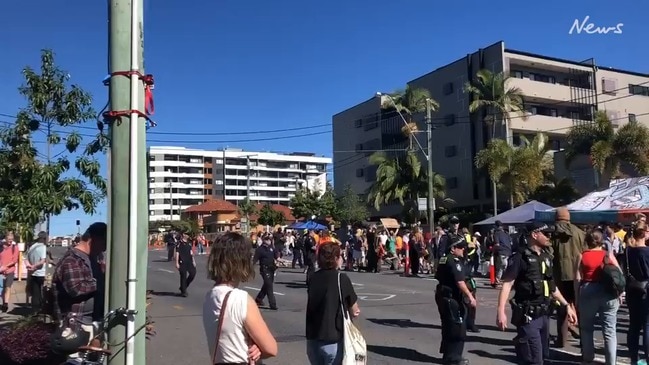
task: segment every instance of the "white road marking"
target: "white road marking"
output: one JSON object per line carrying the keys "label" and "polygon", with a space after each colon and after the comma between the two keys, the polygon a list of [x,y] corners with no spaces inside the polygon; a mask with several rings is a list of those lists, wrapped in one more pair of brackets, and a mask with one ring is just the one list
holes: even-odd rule
{"label": "white road marking", "polygon": [[166,269],[158,268],[158,270],[164,272],[169,273],[173,273],[171,274],[175,273],[174,271]]}
{"label": "white road marking", "polygon": [[353,283],[352,281],[352,285],[355,286],[364,286],[364,284],[360,283]]}
{"label": "white road marking", "polygon": [[[259,288],[252,287],[246,286],[245,286],[244,289],[253,290],[258,291],[262,289]],[[283,296],[286,294],[278,292],[274,292],[275,295]]]}
{"label": "white road marking", "polygon": [[359,300],[370,301],[383,301],[391,299],[397,296],[393,294],[385,294],[363,293],[357,293],[358,298]]}
{"label": "white road marking", "polygon": [[433,281],[437,281],[437,279],[431,278],[423,278],[423,280]]}
{"label": "white road marking", "polygon": [[167,260],[169,258],[166,256],[159,256],[159,259],[162,259]]}

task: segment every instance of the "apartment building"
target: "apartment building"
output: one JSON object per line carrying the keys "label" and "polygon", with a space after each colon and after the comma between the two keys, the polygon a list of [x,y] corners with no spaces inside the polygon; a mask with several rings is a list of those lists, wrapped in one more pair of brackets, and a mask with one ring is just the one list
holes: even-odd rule
{"label": "apartment building", "polygon": [[252,152],[239,149],[228,149],[212,151],[177,147],[161,147],[149,147],[148,155],[149,187],[149,210],[150,220],[180,220],[180,212],[188,207],[199,204],[210,199],[219,199],[238,204],[248,196],[255,202],[287,205],[299,186],[305,186],[312,190],[324,191],[326,184],[326,168],[331,162],[330,158],[316,156],[312,153],[298,153],[282,154],[270,152]]}
{"label": "apartment building", "polygon": [[[497,131],[497,138],[506,137],[514,143],[519,143],[521,135],[531,137],[539,131],[549,134],[553,150],[560,151],[564,142],[564,136],[571,126],[592,121],[594,110],[605,110],[617,127],[629,122],[637,122],[649,125],[649,74],[621,70],[597,65],[594,60],[580,61],[565,60],[506,48],[504,42],[498,42],[408,82],[409,86],[427,89],[440,106],[433,116],[433,161],[434,171],[446,177],[448,196],[456,201],[458,207],[473,207],[490,204],[492,200],[491,182],[474,165],[475,154],[486,145],[493,132],[483,124],[484,115],[479,113],[469,114],[470,96],[463,92],[463,86],[481,69],[488,69],[494,72],[507,72],[512,76],[511,85],[520,88],[525,95],[526,118],[512,117],[509,129],[503,128]],[[374,180],[376,167],[369,164],[368,157],[377,150],[395,153],[405,148],[408,142],[400,132],[404,122],[393,110],[382,110],[382,105],[388,101],[387,97],[378,95],[333,116],[334,185],[337,190],[349,185],[359,194],[365,194]],[[592,173],[572,173],[574,179],[592,179]],[[427,148],[426,133],[420,133],[417,137],[423,149]],[[415,117],[421,131],[427,130],[421,114]],[[373,95],[378,90],[368,90],[368,95]],[[507,201],[507,196],[501,196],[503,202]]]}

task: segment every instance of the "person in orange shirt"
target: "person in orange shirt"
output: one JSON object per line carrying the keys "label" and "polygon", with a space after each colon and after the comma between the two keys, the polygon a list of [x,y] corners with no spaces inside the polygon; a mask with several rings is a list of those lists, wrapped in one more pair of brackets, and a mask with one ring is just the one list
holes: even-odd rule
{"label": "person in orange shirt", "polygon": [[0,308],[3,312],[7,312],[9,308],[11,292],[11,287],[13,283],[18,259],[19,251],[14,241],[14,234],[10,230],[6,235],[2,243],[2,249],[0,252],[0,290],[2,293],[3,304]]}
{"label": "person in orange shirt", "polygon": [[399,270],[400,269],[403,258],[403,240],[402,236],[397,233],[399,232],[393,232],[396,236],[395,241],[395,246],[397,258],[397,270]]}

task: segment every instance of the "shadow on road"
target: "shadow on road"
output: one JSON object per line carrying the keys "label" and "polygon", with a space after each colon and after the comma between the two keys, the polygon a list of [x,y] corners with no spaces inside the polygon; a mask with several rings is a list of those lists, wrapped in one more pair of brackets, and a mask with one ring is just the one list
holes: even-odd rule
{"label": "shadow on road", "polygon": [[151,261],[155,263],[168,262],[172,262],[165,259],[156,259]]}
{"label": "shadow on road", "polygon": [[366,320],[376,324],[394,327],[407,328],[421,328],[436,329],[440,329],[441,327],[437,325],[421,323],[412,321],[409,319],[389,319],[371,318],[367,318]]}
{"label": "shadow on road", "polygon": [[275,282],[275,284],[280,284],[292,289],[303,289],[307,288],[307,287],[306,283],[299,281],[296,281],[292,282]]}
{"label": "shadow on road", "polygon": [[368,343],[367,348],[368,352],[383,356],[397,359],[402,360],[407,360],[415,362],[437,364],[441,364],[443,363],[441,359],[435,358],[430,356],[411,349],[400,347],[383,346],[369,345]]}
{"label": "shadow on road", "polygon": [[179,296],[179,293],[177,292],[156,291],[155,291],[150,291],[149,294],[153,296]]}
{"label": "shadow on road", "polygon": [[19,316],[25,316],[29,315],[33,313],[31,306],[18,304],[18,305],[8,312],[9,314]]}

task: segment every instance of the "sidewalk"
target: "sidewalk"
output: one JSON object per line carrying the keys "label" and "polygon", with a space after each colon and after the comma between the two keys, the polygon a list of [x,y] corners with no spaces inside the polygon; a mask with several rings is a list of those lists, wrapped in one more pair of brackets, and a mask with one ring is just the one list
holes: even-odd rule
{"label": "sidewalk", "polygon": [[17,320],[23,316],[20,313],[24,312],[23,311],[21,306],[26,304],[26,295],[25,291],[26,285],[26,280],[19,281],[14,281],[14,282],[11,288],[11,304],[8,313],[0,313],[0,328],[7,324],[11,323]]}

